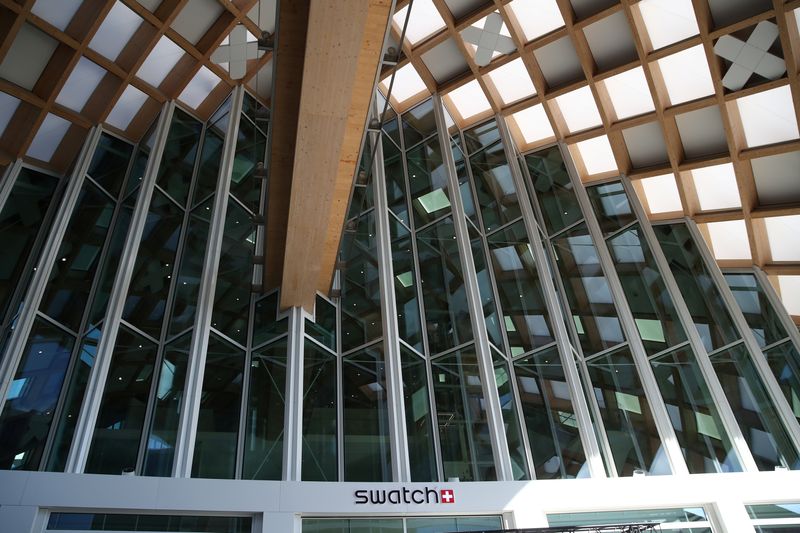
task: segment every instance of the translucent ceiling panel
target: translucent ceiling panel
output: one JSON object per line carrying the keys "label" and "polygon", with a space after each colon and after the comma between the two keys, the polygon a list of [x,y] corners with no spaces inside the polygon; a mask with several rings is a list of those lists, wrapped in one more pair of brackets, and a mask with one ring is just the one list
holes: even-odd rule
{"label": "translucent ceiling panel", "polygon": [[118,0],[109,12],[88,46],[108,59],[116,60],[122,50],[128,43],[143,21],[137,14]]}
{"label": "translucent ceiling panel", "polygon": [[133,86],[129,84],[106,119],[107,123],[122,130],[126,130],[130,123],[139,111],[147,99],[147,95]]}
{"label": "translucent ceiling panel", "polygon": [[579,154],[587,175],[594,175],[617,170],[617,164],[607,136],[603,135],[597,137],[576,143],[575,146]]}
{"label": "translucent ceiling panel", "polygon": [[596,104],[590,88],[587,86],[557,97],[555,101],[563,117],[569,132],[572,133],[601,125],[602,121]]}
{"label": "translucent ceiling panel", "polygon": [[791,215],[789,216],[771,217],[765,219],[767,234],[773,261],[800,261],[800,215]]}
{"label": "translucent ceiling panel", "polygon": [[91,61],[82,56],[74,68],[61,90],[56,100],[57,103],[75,111],[80,112],[83,108],[105,75],[106,71]]}
{"label": "translucent ceiling panel", "polygon": [[617,119],[621,120],[630,117],[654,111],[654,105],[651,93],[642,67],[638,67],[608,78],[603,82],[608,93]]}
{"label": "translucent ceiling panel", "polygon": [[10,47],[0,65],[0,77],[19,86],[29,90],[33,89],[58,45],[57,41],[28,23],[24,23],[20,28]]}
{"label": "translucent ceiling panel", "polygon": [[698,34],[699,31],[691,0],[643,0],[637,4],[646,28],[647,34],[654,50],[658,49]]}
{"label": "translucent ceiling panel", "polygon": [[673,173],[664,175],[647,178],[641,180],[641,184],[646,198],[650,213],[659,213],[683,211],[682,204]]}
{"label": "translucent ceiling panel", "polygon": [[518,58],[490,72],[488,76],[496,88],[504,104],[509,104],[537,93],[522,59]]}
{"label": "translucent ceiling panel", "polygon": [[473,80],[468,83],[452,91],[447,95],[455,109],[462,118],[466,120],[491,109],[491,106],[477,80]]}
{"label": "translucent ceiling panel", "polygon": [[778,276],[778,288],[784,305],[789,314],[796,316],[800,316],[800,275],[789,275],[785,276]]}
{"label": "translucent ceiling panel", "polygon": [[669,96],[670,104],[673,105],[707,96],[714,93],[714,87],[702,44],[660,59],[657,63],[661,71]]}
{"label": "translucent ceiling panel", "polygon": [[31,10],[32,13],[45,20],[60,30],[64,32],[82,3],[83,0],[36,0],[36,2]]}
{"label": "translucent ceiling panel", "polygon": [[564,21],[556,0],[541,0],[534,2],[530,0],[514,0],[509,5],[511,11],[517,19],[522,30],[526,41],[530,41],[536,38],[551,32],[564,26]]}
{"label": "translucent ceiling panel", "polygon": [[[414,0],[405,36],[412,45],[417,43],[437,32],[445,27],[445,23],[432,1],[433,0]],[[406,17],[408,7],[406,6],[395,13],[393,17],[393,23],[396,25],[398,33],[401,33]]]}
{"label": "translucent ceiling panel", "polygon": [[750,147],[780,142],[798,138],[798,128],[790,88],[787,84],[786,86],[750,95],[736,100],[746,140],[746,145]]}
{"label": "translucent ceiling panel", "polygon": [[733,220],[729,221],[713,222],[706,225],[714,255],[717,260],[750,260],[752,256],[749,244],[746,225],[744,220]]}
{"label": "translucent ceiling panel", "polygon": [[197,73],[189,83],[179,97],[181,101],[196,109],[203,103],[210,93],[221,81],[219,77],[203,65]]}
{"label": "translucent ceiling panel", "polygon": [[215,0],[191,0],[179,13],[172,24],[173,28],[190,42],[196,45],[217,20],[224,10],[221,4]]}
{"label": "translucent ceiling panel", "polygon": [[[424,82],[410,62],[396,71],[395,78],[392,87],[392,97],[401,103],[423,92],[427,93],[427,89]],[[388,91],[391,81],[391,77],[387,77],[379,84],[384,94]]]}
{"label": "translucent ceiling panel", "polygon": [[28,156],[47,162],[50,161],[59,145],[67,132],[71,124],[67,120],[52,114],[48,114],[40,127],[27,152]]}
{"label": "translucent ceiling panel", "polygon": [[162,36],[139,69],[137,73],[138,77],[156,87],[158,87],[182,57],[184,53],[183,49],[181,48],[166,36]]}
{"label": "translucent ceiling panel", "polygon": [[530,144],[554,137],[555,134],[542,104],[538,104],[511,115],[510,119],[516,124],[526,144]]}
{"label": "translucent ceiling panel", "polygon": [[0,137],[2,137],[3,133],[14,114],[20,102],[18,99],[0,91]]}
{"label": "translucent ceiling panel", "polygon": [[691,173],[700,206],[702,211],[742,207],[735,175],[732,163],[725,164],[695,169]]}

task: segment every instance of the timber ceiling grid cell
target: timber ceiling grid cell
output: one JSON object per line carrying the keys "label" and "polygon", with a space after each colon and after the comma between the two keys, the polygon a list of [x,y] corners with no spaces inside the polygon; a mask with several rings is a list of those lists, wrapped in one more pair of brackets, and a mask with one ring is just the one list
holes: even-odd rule
{"label": "timber ceiling grid cell", "polygon": [[[390,103],[401,113],[438,91],[455,121],[463,128],[495,114],[505,117],[517,145],[525,152],[559,141],[567,145],[586,184],[615,178],[621,173],[629,176],[649,216],[655,221],[693,217],[722,267],[760,266],[767,274],[796,321],[800,323],[800,90],[797,79],[800,65],[799,0],[469,0],[414,0],[398,66],[384,68],[380,89],[385,92],[392,69],[399,69]],[[399,0],[393,21],[391,40],[398,43],[409,1]],[[504,48],[505,38],[513,42],[514,50]],[[483,45],[474,45],[485,30]]]}
{"label": "timber ceiling grid cell", "polygon": [[[178,100],[202,119],[207,119],[237,83],[244,82],[264,101],[268,101],[271,77],[266,72],[273,53],[257,51],[256,37],[263,30],[274,31],[274,0],[0,0],[0,166],[22,157],[63,173],[70,167],[90,127],[98,124],[134,142],[142,137],[165,101]],[[239,72],[231,64],[219,61],[219,55],[235,44],[227,42],[236,31],[244,34]]]}

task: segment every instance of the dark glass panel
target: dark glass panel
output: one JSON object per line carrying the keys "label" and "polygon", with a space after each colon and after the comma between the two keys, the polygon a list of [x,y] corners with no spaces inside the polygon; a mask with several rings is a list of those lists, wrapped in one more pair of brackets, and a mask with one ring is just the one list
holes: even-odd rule
{"label": "dark glass panel", "polygon": [[470,156],[470,163],[477,196],[477,200],[482,216],[485,232],[491,232],[506,223],[515,220],[521,216],[517,193],[510,167],[506,158],[502,143],[498,142],[484,150]]}
{"label": "dark glass panel", "polygon": [[224,143],[223,136],[218,134],[212,130],[208,129],[204,138],[203,145],[198,165],[192,204],[195,205],[202,201],[215,192],[220,168],[222,151]]}
{"label": "dark glass panel", "polygon": [[29,256],[38,253],[34,246],[38,233],[48,229],[44,223],[46,214],[52,200],[58,178],[40,173],[30,169],[22,168],[0,213],[0,240],[3,244],[3,252],[0,258],[0,314],[7,310],[14,291],[18,285],[26,285],[30,272],[22,273]]}
{"label": "dark glass panel", "polygon": [[411,234],[399,221],[390,216],[389,220],[391,240],[392,261],[399,336],[411,346],[422,352],[422,331],[418,295],[418,288],[413,257]]}
{"label": "dark glass panel", "polygon": [[393,144],[384,137],[383,144],[384,168],[386,180],[386,185],[387,205],[390,211],[394,214],[407,225],[410,225],[408,210],[407,196],[407,192],[404,169],[401,151],[396,148]]}
{"label": "dark glass panel", "polygon": [[253,265],[252,260],[255,244],[256,229],[249,215],[237,202],[229,198],[223,234],[222,246],[217,276],[212,315],[212,326],[242,345],[246,344],[248,318],[251,289],[251,283]]}
{"label": "dark glass panel", "polygon": [[444,471],[444,478],[458,478],[462,481],[489,481],[496,480],[496,473],[494,465],[484,400],[476,355],[472,346],[441,357],[432,361],[433,386],[436,405]]}
{"label": "dark glass panel", "polygon": [[[676,523],[687,523],[707,521],[708,517],[702,507],[689,507],[685,508],[626,510],[555,514],[548,514],[548,521],[550,526],[582,526],[640,523],[650,523],[659,524],[667,522],[671,524]],[[674,530],[670,527],[669,531],[692,533],[711,533],[711,529],[684,529]],[[654,527],[660,530],[660,526],[656,525]]]}
{"label": "dark glass panel", "polygon": [[252,517],[235,517],[213,516],[109,514],[53,512],[49,514],[47,530],[74,531],[143,531],[154,532],[158,531],[204,533],[250,533],[252,528]]}
{"label": "dark glass panel", "polygon": [[381,318],[381,309],[375,219],[373,211],[357,219],[355,234],[345,234],[340,253],[346,264],[343,274],[341,293],[341,323],[342,335],[341,344],[344,351],[357,347],[380,336],[382,331]]}
{"label": "dark glass panel", "polygon": [[[401,144],[400,133],[400,128],[398,120],[390,108],[387,108],[387,111],[383,125],[383,133],[389,137],[398,148]],[[383,109],[381,105],[381,112]]]}
{"label": "dark glass panel", "polygon": [[42,456],[74,344],[75,338],[38,317],[34,323],[16,372],[9,388],[0,421],[0,469],[37,470]]}
{"label": "dark glass panel", "polygon": [[287,332],[288,324],[288,320],[285,318],[277,321],[278,303],[278,293],[274,292],[256,302],[253,320],[253,333],[252,346],[259,346],[273,339],[278,336]]}
{"label": "dark glass panel", "polygon": [[144,475],[165,477],[171,475],[185,385],[191,339],[191,332],[165,346],[155,397],[151,425],[148,436],[144,462]]}
{"label": "dark glass panel", "polygon": [[[374,202],[372,180],[371,174],[367,179],[366,174],[359,173],[357,180],[353,187],[350,203],[347,216],[348,220],[355,218],[360,214],[374,207]],[[361,179],[369,181],[360,182]]]}
{"label": "dark glass panel", "polygon": [[795,416],[800,420],[800,355],[794,345],[789,341],[764,351],[764,354],[771,369],[781,389]]}
{"label": "dark glass panel", "polygon": [[750,517],[756,519],[794,518],[800,518],[800,503],[783,503],[781,504],[771,504],[749,505],[745,506]]}
{"label": "dark glass panel", "polygon": [[[217,109],[210,118],[208,122],[219,135],[224,136],[226,132],[232,104],[232,99],[230,95]],[[243,101],[243,109],[246,107]]]}
{"label": "dark glass panel", "polygon": [[429,517],[409,518],[406,522],[406,533],[439,533],[462,532],[483,532],[500,531],[503,527],[501,517],[485,516],[457,516],[455,517]]}
{"label": "dark glass panel", "polygon": [[192,477],[232,479],[235,475],[236,453],[241,409],[242,387],[245,357],[243,352],[211,333],[209,338],[198,419],[194,456],[192,467]]}
{"label": "dark glass panel", "polygon": [[501,306],[504,316],[504,323],[512,355],[516,356],[535,348],[554,342],[533,256],[523,222],[519,221],[511,226],[490,236],[487,239]]}
{"label": "dark glass panel", "polygon": [[742,471],[742,468],[723,425],[716,407],[691,349],[687,346],[655,358],[651,362],[656,380],[690,473]]}
{"label": "dark glass panel", "polygon": [[161,330],[176,254],[184,212],[159,191],[155,189],[152,199],[140,245],[122,316],[133,325],[155,338],[159,338]]}
{"label": "dark glass panel", "polygon": [[433,103],[433,99],[429,99],[410,110],[402,115],[403,132],[406,150],[436,132],[436,124]]}
{"label": "dark glass panel", "polygon": [[81,321],[89,296],[114,211],[114,203],[95,185],[88,181],[83,186],[59,248],[56,260],[52,267],[47,287],[40,304],[40,310],[55,320],[75,331],[79,329]]}
{"label": "dark glass panel", "polygon": [[475,231],[470,228],[471,244],[473,261],[477,276],[481,301],[482,311],[486,326],[489,339],[491,343],[500,350],[504,350],[504,342],[502,336],[499,315],[492,288],[492,282],[487,265],[484,245],[483,240]]}
{"label": "dark glass panel", "polygon": [[127,238],[134,206],[131,197],[119,206],[117,215],[108,245],[103,265],[98,275],[98,281],[91,304],[91,311],[89,319],[91,324],[96,324],[105,316],[107,304],[110,296],[116,274],[119,266],[124,245]]}
{"label": "dark glass panel", "polygon": [[450,212],[451,206],[447,171],[444,162],[438,137],[434,137],[417,147],[407,151],[406,155],[409,183],[415,222],[418,228]]}
{"label": "dark glass panel", "polygon": [[636,217],[633,212],[624,189],[620,182],[594,186],[586,189],[601,229],[606,236],[618,230],[635,221]]}
{"label": "dark glass panel", "polygon": [[186,204],[198,149],[202,130],[202,124],[180,109],[176,108],[171,123],[156,180],[156,184],[163,189],[182,206]]}
{"label": "dark glass panel", "polygon": [[247,479],[263,479],[280,480],[282,476],[285,396],[287,365],[287,339],[282,339],[253,353],[250,368],[250,382],[247,414],[246,418],[247,424],[244,442],[244,460],[242,478]]}
{"label": "dark glass panel", "polygon": [[672,272],[707,351],[709,352],[738,340],[740,337],[727,310],[721,295],[704,263],[698,248],[685,224],[659,225],[653,228]]}
{"label": "dark glass panel", "polygon": [[433,481],[437,479],[436,462],[431,421],[431,413],[427,374],[427,366],[425,360],[400,344],[401,353],[403,388],[406,428],[409,451],[409,459],[411,471],[411,481]]}
{"label": "dark glass panel", "polygon": [[252,175],[257,163],[264,161],[266,148],[266,137],[247,120],[241,120],[237,138],[236,153],[233,164],[230,187],[230,193],[243,203],[251,212],[258,214],[263,180],[255,178]]}
{"label": "dark glass panel", "polygon": [[121,324],[117,337],[107,377],[85,470],[88,473],[119,474],[126,469],[135,469],[137,462],[137,458],[156,358],[157,346]]}
{"label": "dark glass panel", "polygon": [[724,351],[711,355],[711,362],[737,420],[745,440],[749,446],[759,470],[766,471],[774,470],[775,466],[784,466],[793,469],[800,469],[800,457],[794,447],[774,405],[746,349],[741,343]]}
{"label": "dark glass panel", "polygon": [[187,229],[179,263],[172,307],[172,314],[169,324],[169,335],[176,335],[189,328],[194,324],[198,300],[198,296],[210,226],[211,207],[214,200],[210,199],[192,211],[189,217]]}
{"label": "dark glass panel", "polygon": [[500,135],[496,121],[492,120],[464,131],[464,136],[468,153],[472,153],[488,146],[500,139]]}
{"label": "dark glass panel", "polygon": [[492,349],[496,359],[494,363],[494,378],[500,402],[513,474],[514,480],[521,480],[530,479],[528,471],[525,449],[525,444],[522,438],[522,434],[517,406],[515,400],[508,364]]}
{"label": "dark glass panel", "polygon": [[648,354],[652,355],[686,340],[685,333],[670,295],[665,286],[657,265],[639,226],[636,225],[608,240],[609,250],[628,303],[633,314],[640,337]]}
{"label": "dark glass panel", "polygon": [[87,173],[99,184],[115,197],[119,192],[123,182],[133,150],[131,144],[104,133],[100,137]]}
{"label": "dark glass panel", "polygon": [[333,351],[337,350],[336,334],[337,328],[337,311],[336,307],[320,296],[316,296],[315,305],[315,321],[306,320],[305,325],[305,331],[308,336],[315,339]]}
{"label": "dark glass panel", "polygon": [[588,477],[588,468],[585,468],[586,460],[578,429],[578,425],[567,381],[562,367],[557,348],[553,347],[514,362],[515,374],[534,465],[536,479],[548,479]]}
{"label": "dark glass panel", "polygon": [[334,481],[338,480],[337,451],[337,373],[335,356],[306,339],[304,347],[303,391],[302,466],[302,481]]}
{"label": "dark glass panel", "polygon": [[138,188],[144,176],[146,170],[146,166],[149,158],[150,149],[140,143],[139,148],[136,153],[134,159],[128,180],[126,182],[124,197],[129,198],[136,195],[133,194]]}
{"label": "dark glass panel", "polygon": [[754,274],[726,273],[724,277],[736,300],[750,328],[760,347],[764,347],[787,337],[787,333],[781,322],[777,313],[770,303],[766,295],[759,285]]}
{"label": "dark glass panel", "polygon": [[567,170],[558,146],[550,148],[525,156],[525,161],[530,174],[531,183],[540,207],[545,224],[551,235],[582,219],[583,215],[579,205]]}
{"label": "dark glass panel", "polygon": [[302,533],[404,533],[403,522],[402,518],[366,518],[348,519],[344,518],[338,519],[313,519],[305,518],[302,522]]}
{"label": "dark glass panel", "polygon": [[469,341],[473,338],[469,312],[455,231],[452,219],[448,217],[421,231],[417,235],[419,265],[429,347],[431,354],[442,352]]}
{"label": "dark glass panel", "polygon": [[592,360],[586,364],[596,402],[600,412],[618,476],[630,476],[637,468],[653,475],[670,474],[670,468],[634,363],[628,347],[623,347],[615,351]]}
{"label": "dark glass panel", "polygon": [[343,430],[344,474],[344,481],[392,481],[387,398],[386,397],[386,372],[382,345],[379,343],[344,357],[342,363]]}
{"label": "dark glass panel", "polygon": [[482,227],[478,216],[473,193],[471,186],[471,181],[467,167],[467,162],[461,150],[456,143],[451,141],[451,149],[454,159],[454,163],[458,180],[460,193],[465,214],[470,221],[477,227]]}

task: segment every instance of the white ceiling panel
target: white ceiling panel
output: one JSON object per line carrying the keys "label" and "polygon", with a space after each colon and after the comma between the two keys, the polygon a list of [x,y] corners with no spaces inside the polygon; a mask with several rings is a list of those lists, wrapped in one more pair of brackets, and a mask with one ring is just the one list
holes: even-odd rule
{"label": "white ceiling panel", "polygon": [[54,39],[25,22],[21,27],[12,44],[10,49],[0,65],[0,77],[29,90],[33,89],[57,47],[58,43]]}

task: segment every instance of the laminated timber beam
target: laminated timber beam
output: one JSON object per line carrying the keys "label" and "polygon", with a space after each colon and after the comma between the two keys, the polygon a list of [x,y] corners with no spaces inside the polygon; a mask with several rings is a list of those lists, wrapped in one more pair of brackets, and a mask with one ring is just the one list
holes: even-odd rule
{"label": "laminated timber beam", "polygon": [[[281,308],[298,306],[312,312],[316,291],[327,292],[330,286],[353,178],[391,7],[391,0],[314,0],[310,5],[295,146],[282,269]],[[271,179],[276,172],[273,160]],[[275,128],[281,128],[276,116]],[[285,34],[281,27],[282,40]]]}

